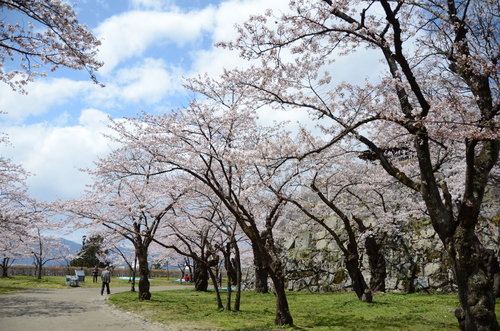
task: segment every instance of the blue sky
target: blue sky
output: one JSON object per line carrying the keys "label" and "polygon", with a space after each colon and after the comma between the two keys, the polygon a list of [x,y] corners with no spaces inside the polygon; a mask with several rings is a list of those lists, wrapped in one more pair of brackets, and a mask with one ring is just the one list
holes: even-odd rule
{"label": "blue sky", "polygon": [[[9,135],[11,146],[0,146],[0,152],[3,156],[12,158],[13,162],[21,165],[33,174],[28,183],[32,197],[43,200],[79,198],[90,178],[81,172],[77,168],[91,167],[96,157],[106,155],[110,149],[108,141],[100,134],[106,131],[105,123],[108,115],[117,118],[134,115],[144,110],[150,113],[159,113],[188,104],[190,94],[182,89],[183,77],[207,73],[215,77],[224,69],[245,65],[237,53],[213,47],[214,43],[221,40],[234,40],[237,36],[234,23],[242,23],[252,14],[264,13],[266,9],[273,8],[275,13],[288,10],[288,0],[229,0],[223,1],[190,0],[80,0],[75,8],[80,22],[86,24],[102,42],[98,58],[106,64],[97,73],[97,79],[107,86],[102,88],[92,83],[87,73],[63,68],[27,85],[28,96],[14,92],[5,84],[0,84],[0,110],[9,114],[0,116],[1,131]],[[361,79],[374,67],[364,54],[358,54],[338,64],[346,75],[359,75]],[[269,119],[279,119],[280,114],[268,114]],[[294,117],[287,114],[288,120]]]}

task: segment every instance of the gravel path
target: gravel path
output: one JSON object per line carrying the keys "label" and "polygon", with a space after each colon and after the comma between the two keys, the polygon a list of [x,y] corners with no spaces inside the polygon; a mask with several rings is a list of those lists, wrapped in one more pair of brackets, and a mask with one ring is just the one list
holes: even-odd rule
{"label": "gravel path", "polygon": [[[100,296],[100,289],[75,287],[75,288],[55,290],[30,290],[0,296],[0,330],[17,331],[57,331],[61,330],[82,331],[98,330],[107,331],[128,331],[151,330],[155,331],[168,330],[168,327],[151,324],[134,315],[116,310],[105,303],[106,296]],[[151,287],[152,292],[179,288],[186,289],[186,286],[169,286],[161,287]],[[130,286],[122,288],[111,288],[112,293],[116,293],[130,290]]]}

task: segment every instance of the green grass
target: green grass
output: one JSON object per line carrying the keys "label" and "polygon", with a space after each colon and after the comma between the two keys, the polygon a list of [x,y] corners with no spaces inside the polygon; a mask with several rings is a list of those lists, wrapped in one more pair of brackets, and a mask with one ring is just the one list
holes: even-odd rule
{"label": "green grass", "polygon": [[[0,277],[0,294],[4,294],[9,292],[16,291],[41,288],[58,289],[69,288],[66,284],[66,276],[43,276],[41,280],[39,280],[34,276],[14,276],[5,278]],[[152,287],[156,286],[179,285],[177,282],[173,282],[172,277],[171,279],[163,278],[156,278],[150,282]],[[128,280],[123,280],[113,276],[111,279],[110,287],[127,287],[131,286]],[[98,288],[102,286],[99,278],[98,283],[92,283],[92,277],[86,276],[86,282],[79,282],[79,286],[86,288]],[[136,289],[138,286],[138,281],[136,281]]]}
{"label": "green grass", "polygon": [[46,276],[39,280],[34,276],[16,276],[14,277],[0,278],[0,294],[4,294],[9,292],[16,291],[31,289],[35,288],[41,288],[58,289],[67,288],[65,285],[65,277],[57,276]]}
{"label": "green grass", "polygon": [[[414,331],[445,330],[458,330],[458,325],[455,317],[447,309],[459,306],[456,295],[437,295],[415,294],[410,295],[392,294],[383,294],[375,296],[373,304],[361,303],[353,293],[308,293],[290,292],[288,295],[290,310],[294,320],[294,327],[286,327],[293,330],[315,330],[319,331],[334,330],[410,330]],[[251,292],[243,292],[241,312],[218,311],[214,294],[195,292],[191,290],[175,290],[173,291],[154,292],[150,301],[138,301],[136,293],[126,292],[112,295],[108,300],[119,309],[134,313],[159,323],[174,327],[220,330],[274,330],[281,329],[274,325],[275,311],[275,300],[273,294],[258,294]]]}

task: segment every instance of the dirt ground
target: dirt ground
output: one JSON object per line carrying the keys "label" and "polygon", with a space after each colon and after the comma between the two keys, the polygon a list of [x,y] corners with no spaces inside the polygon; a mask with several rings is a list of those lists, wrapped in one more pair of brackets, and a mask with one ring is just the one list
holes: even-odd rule
{"label": "dirt ground", "polygon": [[[57,331],[61,330],[82,331],[96,330],[109,331],[137,331],[141,330],[170,331],[168,327],[149,323],[134,315],[116,310],[105,303],[106,295],[100,296],[100,289],[92,289],[76,287],[68,289],[52,290],[47,289],[23,291],[0,296],[0,330],[19,331]],[[152,287],[151,291],[158,291],[181,288],[185,289],[187,287],[167,286],[165,287]],[[112,293],[130,290],[129,286],[122,288],[111,288]]]}

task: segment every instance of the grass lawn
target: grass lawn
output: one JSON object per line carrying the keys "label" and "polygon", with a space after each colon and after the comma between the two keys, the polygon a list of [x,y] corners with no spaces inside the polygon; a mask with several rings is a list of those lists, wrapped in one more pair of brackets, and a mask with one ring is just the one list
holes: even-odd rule
{"label": "grass lawn", "polygon": [[[453,295],[438,295],[416,294],[409,295],[393,294],[379,294],[374,297],[374,303],[368,304],[360,302],[353,293],[310,293],[288,292],[290,310],[294,319],[294,326],[286,328],[294,330],[315,330],[319,331],[342,330],[410,330],[414,331],[445,330],[458,330],[457,319],[447,309],[459,306],[457,296]],[[276,330],[280,328],[274,326],[275,310],[274,294],[258,294],[251,292],[243,292],[241,312],[218,311],[214,293],[202,293],[189,290],[174,290],[172,291],[154,292],[150,301],[138,301],[136,293],[126,292],[113,295],[107,300],[119,308],[143,316],[148,319],[173,327],[195,328],[206,330]]]}

